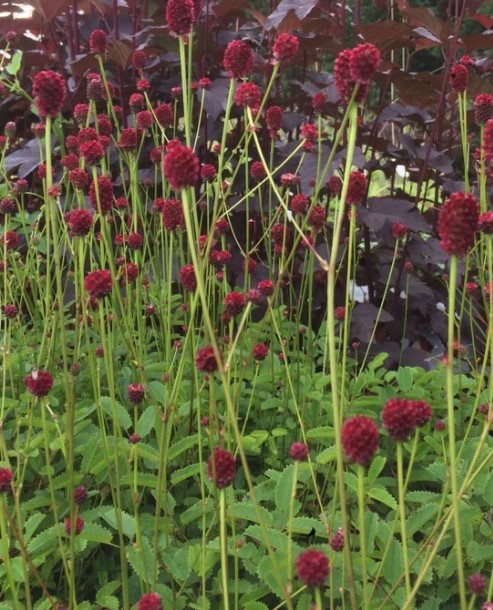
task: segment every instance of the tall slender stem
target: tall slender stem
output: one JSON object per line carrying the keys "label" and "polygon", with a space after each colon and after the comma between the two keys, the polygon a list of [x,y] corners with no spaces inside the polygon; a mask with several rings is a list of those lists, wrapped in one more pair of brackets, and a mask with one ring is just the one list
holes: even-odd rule
{"label": "tall slender stem", "polygon": [[401,539],[403,551],[404,575],[406,591],[406,597],[409,598],[411,593],[411,586],[409,568],[409,563],[406,528],[405,494],[405,485],[403,471],[403,457],[402,442],[397,442],[396,450],[397,454],[398,485],[399,501],[399,513],[401,533]]}

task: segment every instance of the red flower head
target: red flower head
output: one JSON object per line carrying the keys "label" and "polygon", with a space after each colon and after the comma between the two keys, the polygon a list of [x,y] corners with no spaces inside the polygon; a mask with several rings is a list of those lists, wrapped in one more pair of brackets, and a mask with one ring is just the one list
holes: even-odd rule
{"label": "red flower head", "polygon": [[344,538],[343,529],[339,527],[335,535],[330,539],[329,544],[332,550],[336,552],[341,552],[344,548]]}
{"label": "red flower head", "polygon": [[201,168],[200,173],[202,180],[209,182],[213,181],[216,175],[216,168],[211,164],[203,164]]}
{"label": "red flower head", "polygon": [[[80,129],[77,135],[77,145],[78,143],[77,150],[80,146],[83,142],[99,141],[99,135],[94,127],[85,127]],[[68,148],[68,141],[67,146]]]}
{"label": "red flower head", "polygon": [[123,285],[133,283],[137,279],[139,272],[139,268],[137,264],[131,262],[127,262],[121,269],[120,282]]}
{"label": "red flower head", "polygon": [[29,393],[37,397],[42,397],[47,395],[50,391],[53,385],[53,377],[49,372],[42,369],[34,369],[31,373],[24,378],[24,382]]}
{"label": "red flower head", "polygon": [[235,104],[240,107],[251,107],[254,114],[260,105],[262,96],[259,87],[253,83],[246,82],[239,85],[235,92],[234,99]]}
{"label": "red flower head", "polygon": [[254,161],[250,168],[250,175],[254,181],[260,182],[267,176],[266,171],[261,161]]}
{"label": "red flower head", "polygon": [[[92,207],[97,211],[99,211],[103,214],[107,213],[111,210],[113,203],[113,186],[111,180],[105,176],[98,176],[97,181],[97,189],[96,186],[96,182],[92,181],[89,192],[89,196]],[[98,194],[99,196],[100,209],[98,205]]]}
{"label": "red flower head", "polygon": [[166,21],[169,28],[174,34],[181,36],[190,33],[192,26],[195,21],[195,9],[193,0],[168,0],[166,8]]}
{"label": "red flower head", "polygon": [[343,183],[340,177],[336,175],[334,175],[328,180],[327,185],[329,192],[332,197],[337,197],[341,194],[342,188]]}
{"label": "red flower head", "polygon": [[473,245],[477,228],[479,217],[479,204],[477,200],[473,195],[456,191],[444,203],[441,209],[438,220],[438,232],[440,239],[440,246],[448,255],[464,256]]}
{"label": "red flower head", "polygon": [[[82,518],[78,517],[77,516],[76,520],[74,532],[76,536],[77,535],[81,533],[84,527],[84,521]],[[71,532],[71,519],[66,517],[65,522],[65,530],[68,536]]]}
{"label": "red flower head", "polygon": [[218,370],[218,363],[215,356],[212,346],[205,346],[207,347],[197,349],[195,359],[196,366],[199,371],[203,372],[210,373],[214,372]]}
{"label": "red flower head", "polygon": [[267,126],[271,133],[271,136],[275,135],[281,128],[283,117],[283,111],[281,107],[277,106],[271,106],[266,110],[265,115],[265,119]]}
{"label": "red flower head", "polygon": [[84,190],[89,184],[89,174],[83,169],[74,169],[69,172],[69,180],[74,188],[78,190]]}
{"label": "red flower head", "polygon": [[416,424],[416,411],[412,401],[399,398],[394,398],[387,401],[384,406],[382,412],[382,424],[389,434],[390,438],[395,441],[403,441],[407,440],[410,434],[415,430]]}
{"label": "red flower head", "polygon": [[217,488],[221,489],[231,485],[236,473],[236,458],[229,451],[216,447],[207,462],[207,467],[208,477],[215,482]]}
{"label": "red flower head", "polygon": [[253,61],[253,52],[250,46],[245,42],[241,40],[233,40],[228,44],[224,54],[223,64],[230,78],[241,79],[246,76],[252,71]]}
{"label": "red flower head", "polygon": [[76,121],[79,125],[84,125],[86,122],[89,110],[89,106],[84,103],[76,104],[74,108],[73,114]]}
{"label": "red flower head", "polygon": [[63,105],[66,95],[66,83],[60,74],[50,70],[38,72],[35,77],[33,85],[34,100],[40,115],[43,119],[48,116],[53,118],[57,116]]}
{"label": "red flower head", "polygon": [[107,114],[102,113],[97,115],[97,130],[100,136],[108,136],[108,137],[112,134],[113,130],[113,126]]}
{"label": "red flower head", "polygon": [[123,128],[120,137],[116,145],[122,150],[131,152],[135,150],[139,144],[139,140],[141,135],[139,131],[134,128]]}
{"label": "red flower head", "polygon": [[153,122],[153,116],[151,112],[144,110],[139,112],[136,117],[136,122],[138,130],[148,129],[152,126]]}
{"label": "red flower head", "polygon": [[69,229],[69,236],[85,236],[90,232],[93,222],[92,214],[87,209],[75,209],[68,213],[67,222]]}
{"label": "red flower head", "polygon": [[140,599],[137,605],[137,610],[163,610],[161,598],[159,594],[152,592],[143,595]]}
{"label": "red flower head", "polygon": [[87,498],[88,493],[87,492],[87,488],[83,485],[82,485],[75,488],[73,493],[73,497],[75,504],[79,505],[83,503]]}
{"label": "red flower head", "polygon": [[483,233],[488,234],[493,234],[493,212],[492,210],[480,214],[478,222],[478,230]]}
{"label": "red flower head", "polygon": [[325,225],[326,215],[326,211],[325,207],[317,203],[311,210],[308,219],[308,223],[311,228],[316,232],[321,231]]}
{"label": "red flower head", "polygon": [[84,288],[90,297],[100,298],[109,295],[112,289],[112,283],[111,272],[106,269],[101,270],[96,270],[88,273],[84,280]]}
{"label": "red flower head", "polygon": [[349,60],[350,75],[353,80],[360,83],[366,83],[370,82],[374,75],[380,64],[380,52],[372,43],[367,43],[363,44],[360,44],[353,48]]}
{"label": "red flower head", "polygon": [[421,427],[430,421],[432,413],[430,405],[424,401],[420,400],[412,400],[410,402],[415,412],[416,427]]}
{"label": "red flower head", "polygon": [[[333,73],[335,86],[342,100],[348,102],[351,98],[354,89],[358,82],[352,79],[350,69],[352,54],[352,49],[343,49],[335,59]],[[360,102],[364,100],[366,96],[368,88],[368,84],[363,82],[359,82],[358,92],[356,96],[356,101]]]}
{"label": "red flower head", "polygon": [[309,202],[308,198],[302,194],[297,194],[292,197],[290,206],[293,213],[298,214],[302,214],[305,212]]}
{"label": "red flower head", "polygon": [[87,83],[86,94],[89,100],[99,100],[103,98],[104,92],[104,85],[102,81],[98,78],[92,78],[94,79],[89,79]]}
{"label": "red flower head", "polygon": [[312,108],[316,114],[322,114],[325,112],[327,103],[327,97],[325,93],[321,92],[314,93],[312,100]]}
{"label": "red flower head", "polygon": [[130,96],[129,101],[129,106],[131,111],[133,112],[137,112],[144,109],[145,103],[145,99],[143,95],[139,93],[135,93]]}
{"label": "red flower head", "polygon": [[166,178],[173,189],[180,190],[184,188],[193,186],[197,181],[199,174],[199,161],[192,149],[182,144],[175,140],[171,140],[167,146],[167,152],[163,160],[163,171]]}
{"label": "red flower head", "polygon": [[185,222],[182,203],[180,201],[173,199],[163,200],[162,203],[161,209],[163,224],[168,231],[175,231],[180,228],[184,228]]}
{"label": "red flower head", "polygon": [[464,64],[460,63],[455,63],[452,67],[450,74],[450,80],[452,88],[455,92],[463,92],[467,89],[469,76],[469,70]]}
{"label": "red flower head", "polygon": [[262,280],[258,282],[257,288],[261,295],[265,297],[272,296],[274,293],[274,283],[270,280]]}
{"label": "red flower head", "polygon": [[272,52],[274,59],[278,61],[286,60],[289,61],[295,57],[299,48],[299,41],[297,37],[286,33],[283,33],[278,36],[273,45]]}
{"label": "red flower head", "polygon": [[326,556],[323,552],[315,549],[308,549],[300,554],[296,561],[297,574],[300,580],[305,584],[311,587],[319,587],[323,585],[328,575],[330,570],[328,558]]}
{"label": "red flower head", "polygon": [[184,289],[190,292],[194,292],[196,290],[197,284],[194,268],[192,264],[188,264],[180,269],[179,276],[179,280],[180,284],[184,287]]}
{"label": "red flower head", "polygon": [[137,69],[142,69],[145,67],[146,61],[146,54],[144,51],[140,50],[135,50],[132,54],[131,60],[132,64],[133,67]]}
{"label": "red flower head", "polygon": [[245,297],[243,293],[233,291],[228,293],[225,297],[223,303],[225,307],[226,312],[232,316],[238,315],[243,309],[245,305]]}
{"label": "red flower head", "polygon": [[343,321],[345,319],[346,315],[346,310],[344,306],[340,306],[336,308],[335,309],[334,314],[335,318],[339,321]]}
{"label": "red flower head", "polygon": [[102,55],[106,53],[107,41],[107,37],[105,32],[100,29],[96,29],[91,32],[89,39],[89,47],[91,52],[93,53]]}
{"label": "red flower head", "polygon": [[12,250],[17,248],[20,243],[20,239],[15,231],[8,231],[0,236],[0,247],[3,251],[3,246],[8,250]]}
{"label": "red flower head", "polygon": [[485,578],[479,573],[475,573],[468,577],[468,587],[471,594],[478,595],[483,595],[486,588],[487,582]]}
{"label": "red flower head", "polygon": [[104,149],[99,140],[91,140],[80,143],[79,150],[81,156],[85,161],[89,165],[93,165],[97,163],[104,155]]}
{"label": "red flower head", "polygon": [[0,468],[0,493],[8,491],[11,487],[11,483],[13,479],[13,474],[11,470],[6,468]]}
{"label": "red flower head", "polygon": [[173,111],[171,104],[163,103],[156,107],[154,111],[158,122],[162,127],[166,127],[172,125],[174,116]]}
{"label": "red flower head", "polygon": [[[77,154],[73,153],[70,153],[61,159],[61,163],[64,168],[70,171],[71,170],[80,168],[79,167],[79,158]],[[45,168],[46,170],[46,165]]]}
{"label": "red flower head", "polygon": [[493,118],[493,95],[488,93],[484,93],[477,96],[474,101],[475,119],[476,123],[480,124],[485,124],[489,120]]}
{"label": "red flower head", "polygon": [[350,462],[353,462],[365,466],[370,462],[378,447],[379,439],[379,432],[377,424],[371,418],[361,415],[357,415],[346,420],[343,425],[341,435],[343,449]]}
{"label": "red flower head", "polygon": [[256,361],[260,361],[264,360],[267,356],[269,350],[267,345],[263,343],[259,343],[253,346],[252,353],[253,359]]}
{"label": "red flower head", "polygon": [[137,232],[132,232],[127,236],[126,241],[127,244],[129,248],[136,250],[141,248],[143,244],[143,238],[141,234]]}
{"label": "red flower head", "polygon": [[16,317],[18,313],[18,307],[14,304],[7,304],[3,306],[2,305],[1,310],[5,318],[12,319]]}
{"label": "red flower head", "polygon": [[308,446],[304,443],[300,442],[295,442],[290,445],[289,453],[290,457],[296,461],[307,461],[309,452]]}
{"label": "red flower head", "polygon": [[346,199],[346,203],[349,204],[356,205],[361,203],[366,193],[367,185],[367,180],[365,176],[361,171],[355,171],[350,173],[348,189]]}
{"label": "red flower head", "polygon": [[131,404],[136,405],[140,404],[143,400],[145,395],[145,390],[143,385],[139,383],[132,383],[134,384],[129,384],[128,389],[128,394],[129,400]]}

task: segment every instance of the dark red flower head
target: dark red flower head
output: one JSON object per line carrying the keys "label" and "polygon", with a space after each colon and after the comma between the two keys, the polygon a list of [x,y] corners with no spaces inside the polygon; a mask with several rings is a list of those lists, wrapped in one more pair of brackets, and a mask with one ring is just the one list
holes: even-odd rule
{"label": "dark red flower head", "polygon": [[[103,215],[109,212],[113,205],[113,186],[111,180],[105,176],[97,176],[97,183],[92,181],[89,192],[89,196],[92,207],[97,211],[100,211]],[[99,198],[99,206],[98,203],[98,196]]]}
{"label": "dark red flower head", "polygon": [[299,41],[297,37],[287,33],[283,33],[278,36],[273,45],[272,52],[274,59],[278,61],[293,59],[297,54],[299,47]]}
{"label": "dark red flower head", "polygon": [[100,29],[96,29],[91,32],[89,39],[89,47],[91,52],[93,53],[102,55],[106,53],[107,43],[107,37],[105,32]]}
{"label": "dark red flower head", "polygon": [[380,64],[380,52],[372,43],[367,43],[363,44],[360,44],[353,48],[349,60],[349,67],[352,80],[361,83],[369,83],[372,79]]}
{"label": "dark red flower head", "polygon": [[184,287],[184,289],[190,292],[194,292],[196,290],[197,284],[195,273],[194,269],[193,264],[187,264],[180,269],[179,276],[179,280],[180,284]]}
{"label": "dark red flower head", "polygon": [[[74,530],[74,534],[77,535],[81,533],[83,529],[85,524],[83,519],[77,516]],[[66,517],[65,522],[65,530],[68,536],[71,532],[71,519]]]}
{"label": "dark red flower head", "polygon": [[84,280],[84,288],[90,297],[100,298],[108,295],[111,293],[113,282],[112,284],[111,272],[106,269],[101,270],[96,270],[88,273]]}
{"label": "dark red flower head", "polygon": [[351,98],[356,85],[359,84],[358,91],[356,98],[356,102],[361,102],[365,99],[368,89],[368,83],[355,81],[351,76],[350,68],[352,55],[352,49],[343,49],[335,59],[333,73],[335,86],[341,98],[344,102],[348,102]]}
{"label": "dark red flower head", "polygon": [[120,137],[117,143],[118,148],[122,150],[131,152],[135,150],[139,144],[141,134],[140,130],[133,128],[124,128],[121,132]]}
{"label": "dark red flower head", "polygon": [[480,214],[478,222],[478,230],[485,234],[493,234],[493,211],[490,210],[481,214]]}
{"label": "dark red flower head", "polygon": [[387,431],[391,439],[395,441],[403,441],[407,440],[409,436],[415,429],[417,424],[416,417],[416,410],[412,401],[406,399],[394,398],[387,401],[384,406],[382,412],[382,424]]}
{"label": "dark red flower head", "polygon": [[265,113],[265,119],[268,129],[275,134],[275,133],[281,129],[282,122],[283,118],[283,111],[281,107],[277,106],[270,106]]}
{"label": "dark red flower head", "polygon": [[241,79],[246,76],[252,71],[253,61],[253,52],[250,46],[245,42],[241,40],[232,40],[227,46],[224,55],[223,63],[229,77],[232,78]]}
{"label": "dark red flower head", "polygon": [[135,93],[130,96],[129,101],[129,106],[131,111],[133,112],[137,112],[144,109],[145,103],[145,99],[143,95],[139,93]]}
{"label": "dark red flower head", "polygon": [[155,115],[158,122],[162,127],[166,127],[172,125],[174,116],[173,111],[171,104],[167,103],[163,103],[156,107],[154,110]]}
{"label": "dark red flower head", "polygon": [[218,363],[215,356],[213,348],[210,345],[203,348],[197,349],[195,359],[196,366],[199,371],[203,372],[210,373],[214,372],[218,370]]}
{"label": "dark red flower head", "polygon": [[83,169],[74,169],[69,172],[69,180],[74,188],[78,190],[84,190],[89,184],[89,174]]}
{"label": "dark red flower head", "polygon": [[430,405],[424,401],[420,400],[412,400],[410,402],[415,412],[416,427],[421,427],[430,421],[432,413]]}
{"label": "dark red flower head", "polygon": [[482,595],[486,589],[487,581],[480,573],[476,573],[468,576],[468,587],[471,594],[478,595]]}
{"label": "dark red flower head", "polygon": [[315,232],[320,232],[325,225],[326,215],[326,208],[320,204],[316,204],[311,210],[307,221],[309,225],[313,230]]}
{"label": "dark red flower head", "polygon": [[260,105],[262,96],[259,87],[253,83],[246,82],[239,85],[234,95],[234,101],[237,106],[244,107],[251,107],[254,113]]}
{"label": "dark red flower head", "polygon": [[74,489],[73,496],[75,504],[79,505],[83,503],[87,498],[88,494],[87,489],[84,485],[80,485]]}
{"label": "dark red flower head", "polygon": [[349,461],[365,466],[371,461],[378,447],[379,439],[379,432],[377,424],[371,418],[361,415],[356,415],[346,420],[343,425],[341,433],[341,437],[343,449]]}
{"label": "dark red flower head", "polygon": [[24,378],[24,382],[29,393],[37,397],[42,397],[47,395],[50,391],[53,385],[53,377],[49,372],[42,369],[34,369],[31,373]]}
{"label": "dark red flower head", "polygon": [[302,194],[297,194],[292,197],[290,204],[291,209],[293,213],[298,214],[302,214],[306,211],[309,202],[308,197]]}
{"label": "dark red flower head", "polygon": [[8,491],[11,487],[11,483],[13,479],[13,474],[11,469],[5,468],[0,468],[0,493]]}
{"label": "dark red flower head", "polygon": [[367,180],[365,176],[362,172],[358,171],[354,171],[350,173],[348,189],[346,199],[346,204],[356,205],[360,204],[363,200],[366,193],[367,185]]}
{"label": "dark red flower head", "polygon": [[264,360],[267,356],[269,351],[268,346],[264,343],[256,343],[252,349],[252,355],[254,360],[258,362]]}
{"label": "dark red flower head", "polygon": [[455,92],[462,92],[466,90],[468,85],[469,75],[469,70],[463,63],[457,63],[452,66],[450,73],[450,81],[452,88]]}
{"label": "dark red flower head", "polygon": [[233,316],[238,315],[243,309],[245,305],[245,297],[243,293],[233,291],[226,294],[223,302],[226,312]]}
{"label": "dark red flower head", "polygon": [[269,280],[260,280],[258,283],[257,288],[261,295],[266,297],[271,296],[274,294],[275,287],[273,281]]}
{"label": "dark red flower head", "polygon": [[334,197],[338,197],[341,193],[343,184],[341,179],[338,175],[334,175],[327,181],[327,187],[331,196]]}
{"label": "dark red flower head", "polygon": [[493,95],[488,93],[478,94],[474,101],[475,120],[479,125],[486,123],[488,120],[493,118]]}
{"label": "dark red flower head", "polygon": [[323,114],[326,109],[328,99],[325,93],[320,91],[320,92],[315,93],[312,99],[312,108],[316,114]]}
{"label": "dark red flower head", "polygon": [[148,129],[152,126],[154,118],[150,111],[143,110],[138,113],[136,117],[136,122],[138,130]]}
{"label": "dark red flower head", "polygon": [[319,587],[323,585],[328,575],[330,570],[328,558],[322,551],[315,549],[308,549],[300,554],[296,561],[296,568],[299,579],[305,584],[311,587]]}
{"label": "dark red flower head", "polygon": [[203,164],[200,170],[200,174],[203,181],[209,182],[213,181],[216,175],[216,168],[211,164]]}
{"label": "dark red flower head", "polygon": [[193,0],[168,0],[165,13],[167,25],[172,32],[180,36],[190,33],[192,26],[195,21],[195,9]]}
{"label": "dark red flower head", "polygon": [[250,171],[250,175],[254,181],[260,182],[267,176],[266,171],[262,162],[260,161],[255,161],[251,164]]}
{"label": "dark red flower head", "polygon": [[449,255],[464,256],[469,250],[473,246],[479,218],[479,204],[477,200],[473,195],[467,193],[457,192],[451,195],[444,203],[440,211],[437,225],[441,248]]}
{"label": "dark red flower head", "polygon": [[33,87],[34,99],[35,103],[42,118],[49,116],[53,118],[57,116],[63,105],[66,95],[66,85],[65,81],[60,74],[50,70],[46,70],[37,73],[34,79]]}
{"label": "dark red flower head", "polygon": [[166,178],[173,189],[180,190],[184,188],[193,186],[196,182],[199,176],[199,160],[192,149],[175,140],[173,140],[168,143],[165,156],[163,160],[163,171]]}
{"label": "dark red flower head", "polygon": [[93,140],[82,142],[79,146],[79,151],[81,156],[85,161],[89,165],[93,165],[97,163],[104,155],[104,149],[99,140]]}
{"label": "dark red flower head", "polygon": [[135,50],[132,54],[131,60],[132,64],[133,67],[137,69],[142,69],[145,67],[146,61],[146,54],[144,51],[140,50]]}
{"label": "dark red flower head", "polygon": [[85,236],[90,232],[93,222],[92,214],[87,209],[76,209],[69,212],[67,219],[67,223],[69,228],[69,236]]}
{"label": "dark red flower head", "polygon": [[128,389],[128,394],[129,400],[132,404],[136,405],[140,404],[143,400],[145,395],[145,390],[143,385],[139,383],[132,383],[134,384],[129,384]]}
{"label": "dark red flower head", "polygon": [[161,210],[162,216],[163,224],[168,231],[175,231],[180,228],[184,228],[185,222],[182,202],[174,199],[169,199],[167,200],[162,200]]}
{"label": "dark red flower head", "polygon": [[161,598],[158,593],[151,592],[143,595],[140,599],[137,605],[137,610],[163,610]]}
{"label": "dark red flower head", "polygon": [[215,482],[217,488],[221,489],[231,485],[236,473],[236,458],[229,451],[216,447],[207,462],[207,467],[208,477]]}
{"label": "dark red flower head", "polygon": [[344,535],[343,530],[340,526],[337,531],[335,535],[330,539],[329,544],[332,549],[336,552],[341,552],[344,548]]}
{"label": "dark red flower head", "polygon": [[307,461],[309,452],[309,448],[305,443],[299,442],[293,442],[290,447],[289,452],[290,457],[296,461]]}

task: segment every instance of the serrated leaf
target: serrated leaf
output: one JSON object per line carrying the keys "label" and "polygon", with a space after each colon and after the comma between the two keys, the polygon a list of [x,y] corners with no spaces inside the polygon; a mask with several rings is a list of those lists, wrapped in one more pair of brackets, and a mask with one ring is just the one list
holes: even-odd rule
{"label": "serrated leaf", "polygon": [[286,577],[288,572],[287,567],[287,555],[284,553],[276,552],[272,558],[268,555],[264,557],[259,563],[257,569],[257,573],[259,577],[280,599],[284,598],[286,589],[288,582]]}
{"label": "serrated leaf", "polygon": [[267,606],[267,605],[262,602],[254,601],[253,601],[243,605],[243,609],[246,610],[269,610]]}
{"label": "serrated leaf", "polygon": [[434,492],[422,491],[410,491],[406,493],[406,501],[420,503],[424,504],[429,502],[436,503],[440,501],[442,495]]}
{"label": "serrated leaf", "polygon": [[491,561],[493,558],[493,546],[480,544],[472,539],[468,544],[466,548],[467,555],[472,565],[476,564],[482,561]]}
{"label": "serrated leaf", "polygon": [[264,543],[267,541],[274,549],[283,553],[287,552],[288,546],[288,536],[282,532],[271,528],[266,528],[265,533],[259,525],[252,525],[245,529],[245,535]]}
{"label": "serrated leaf", "polygon": [[30,555],[36,555],[42,552],[45,553],[50,552],[57,547],[57,532],[61,529],[59,525],[55,525],[48,528],[33,538],[27,546],[27,550]]}
{"label": "serrated leaf", "polygon": [[220,553],[207,548],[206,548],[204,554],[200,544],[196,544],[188,547],[188,563],[190,570],[194,571],[199,576],[207,575],[220,559]]}
{"label": "serrated leaf", "polygon": [[106,584],[97,592],[96,596],[96,600],[99,604],[104,606],[105,604],[101,601],[107,597],[112,595],[122,584],[118,581],[111,581]]}
{"label": "serrated leaf", "polygon": [[439,504],[431,503],[425,505],[414,511],[410,512],[407,518],[407,532],[409,536],[411,536],[418,531],[423,530],[424,532],[423,526],[431,520],[434,519],[439,509]]}
{"label": "serrated leaf", "polygon": [[323,439],[321,440],[330,439],[334,439],[335,435],[333,427],[327,426],[320,426],[309,430],[306,432],[306,436],[307,440],[316,440]]}
{"label": "serrated leaf", "polygon": [[198,475],[203,467],[203,463],[195,463],[187,466],[172,473],[170,479],[172,485],[176,485],[181,482],[191,477]]}
{"label": "serrated leaf", "polygon": [[141,545],[140,547],[136,544],[127,547],[127,557],[130,564],[138,576],[147,583],[152,583],[154,570],[158,573],[158,567],[154,562],[154,556],[150,542],[145,536],[141,536]]}
{"label": "serrated leaf", "polygon": [[[133,539],[135,535],[136,530],[134,517],[124,511],[120,511],[121,525],[123,534],[128,538]],[[101,516],[111,527],[118,531],[118,523],[116,510],[113,508]]]}
{"label": "serrated leaf", "polygon": [[371,487],[382,471],[386,463],[386,458],[382,456],[376,456],[373,460],[369,467],[367,476],[368,482]]}
{"label": "serrated leaf", "polygon": [[393,585],[400,577],[403,571],[403,556],[401,544],[394,538],[391,542],[388,553],[383,566],[383,574],[388,583]]}
{"label": "serrated leaf", "polygon": [[10,61],[5,68],[7,73],[13,76],[17,74],[21,66],[22,58],[23,54],[21,50],[16,50],[13,54]]}
{"label": "serrated leaf", "polygon": [[136,445],[137,451],[139,456],[156,464],[158,463],[159,459],[159,453],[157,449],[146,443],[140,442]]}
{"label": "serrated leaf", "polygon": [[215,510],[214,502],[213,504],[212,500],[207,499],[204,505],[201,501],[198,501],[193,504],[186,510],[182,512],[179,516],[180,521],[184,526],[200,518],[203,513],[207,514]]}
{"label": "serrated leaf", "polygon": [[309,535],[314,529],[318,537],[319,536],[323,537],[327,535],[326,534],[325,529],[322,523],[318,520],[314,518],[306,517],[294,517],[291,521],[291,532],[294,534]]}
{"label": "serrated leaf", "polygon": [[40,524],[44,519],[46,515],[39,513],[35,513],[25,522],[24,527],[24,542],[28,543],[34,533],[37,529]]}
{"label": "serrated leaf", "polygon": [[79,535],[80,538],[86,540],[90,542],[105,543],[110,543],[113,537],[110,531],[106,529],[102,526],[96,523],[85,523],[84,527],[82,531]]}
{"label": "serrated leaf", "polygon": [[129,413],[122,404],[117,401],[113,401],[110,397],[106,397],[102,396],[104,397],[100,397],[99,403],[103,411],[113,420],[116,418],[118,423],[124,430],[128,430],[132,425],[132,420]]}
{"label": "serrated leaf", "polygon": [[[236,503],[228,507],[228,514],[235,519],[241,519],[254,522],[259,524],[259,518],[257,514],[257,510],[253,507],[251,503],[245,502],[240,503]],[[268,526],[272,523],[272,514],[266,509],[262,507],[257,507],[264,524]]]}
{"label": "serrated leaf", "polygon": [[193,435],[181,439],[172,445],[168,450],[167,454],[167,458],[170,462],[175,459],[183,453],[198,444],[198,435]]}
{"label": "serrated leaf", "polygon": [[321,465],[327,464],[336,460],[337,456],[336,447],[334,446],[325,449],[319,453],[316,457],[316,462]]}
{"label": "serrated leaf", "polygon": [[[287,511],[289,507],[293,489],[293,477],[295,470],[294,464],[289,464],[282,472],[277,482],[275,499],[276,503],[276,507],[282,511]],[[295,485],[295,491],[296,489],[296,483]]]}
{"label": "serrated leaf", "polygon": [[397,503],[393,496],[385,489],[381,487],[375,486],[367,490],[367,495],[372,498],[384,504],[392,509],[397,510]]}
{"label": "serrated leaf", "polygon": [[155,423],[156,411],[156,407],[152,405],[147,407],[141,415],[139,419],[136,427],[136,431],[140,437],[144,437],[148,435],[153,428]]}

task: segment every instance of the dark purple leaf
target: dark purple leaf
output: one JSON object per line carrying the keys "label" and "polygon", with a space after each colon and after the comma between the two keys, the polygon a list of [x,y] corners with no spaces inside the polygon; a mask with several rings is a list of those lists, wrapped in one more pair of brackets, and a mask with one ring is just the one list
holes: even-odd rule
{"label": "dark purple leaf", "polygon": [[273,28],[279,28],[280,25],[287,16],[289,12],[293,11],[298,19],[301,20],[305,18],[317,4],[318,0],[305,0],[301,3],[300,0],[282,0],[275,10],[269,15],[265,21],[264,27],[267,31]]}
{"label": "dark purple leaf", "polygon": [[37,140],[33,139],[20,149],[7,156],[5,160],[5,171],[10,172],[16,168],[18,168],[17,174],[19,178],[23,179],[38,167],[40,162],[39,151],[39,144]]}
{"label": "dark purple leaf", "polygon": [[[377,307],[370,303],[360,303],[362,304],[357,304],[353,310],[351,319],[352,325],[352,335],[356,337],[363,342],[368,342],[371,337],[379,311]],[[383,309],[378,319],[379,323],[391,322],[394,317]]]}
{"label": "dark purple leaf", "polygon": [[400,222],[413,231],[420,232],[430,232],[430,227],[418,210],[411,202],[403,199],[396,199],[388,197],[378,198],[373,197],[368,199],[368,208],[362,207],[358,208],[358,218],[373,231],[378,232],[382,230],[387,223]]}
{"label": "dark purple leaf", "polygon": [[[227,102],[229,86],[230,82],[229,79],[220,78],[213,81],[208,89],[205,90],[204,95],[204,106],[207,113],[211,118],[216,119],[225,110]],[[197,95],[201,95],[200,91]]]}

